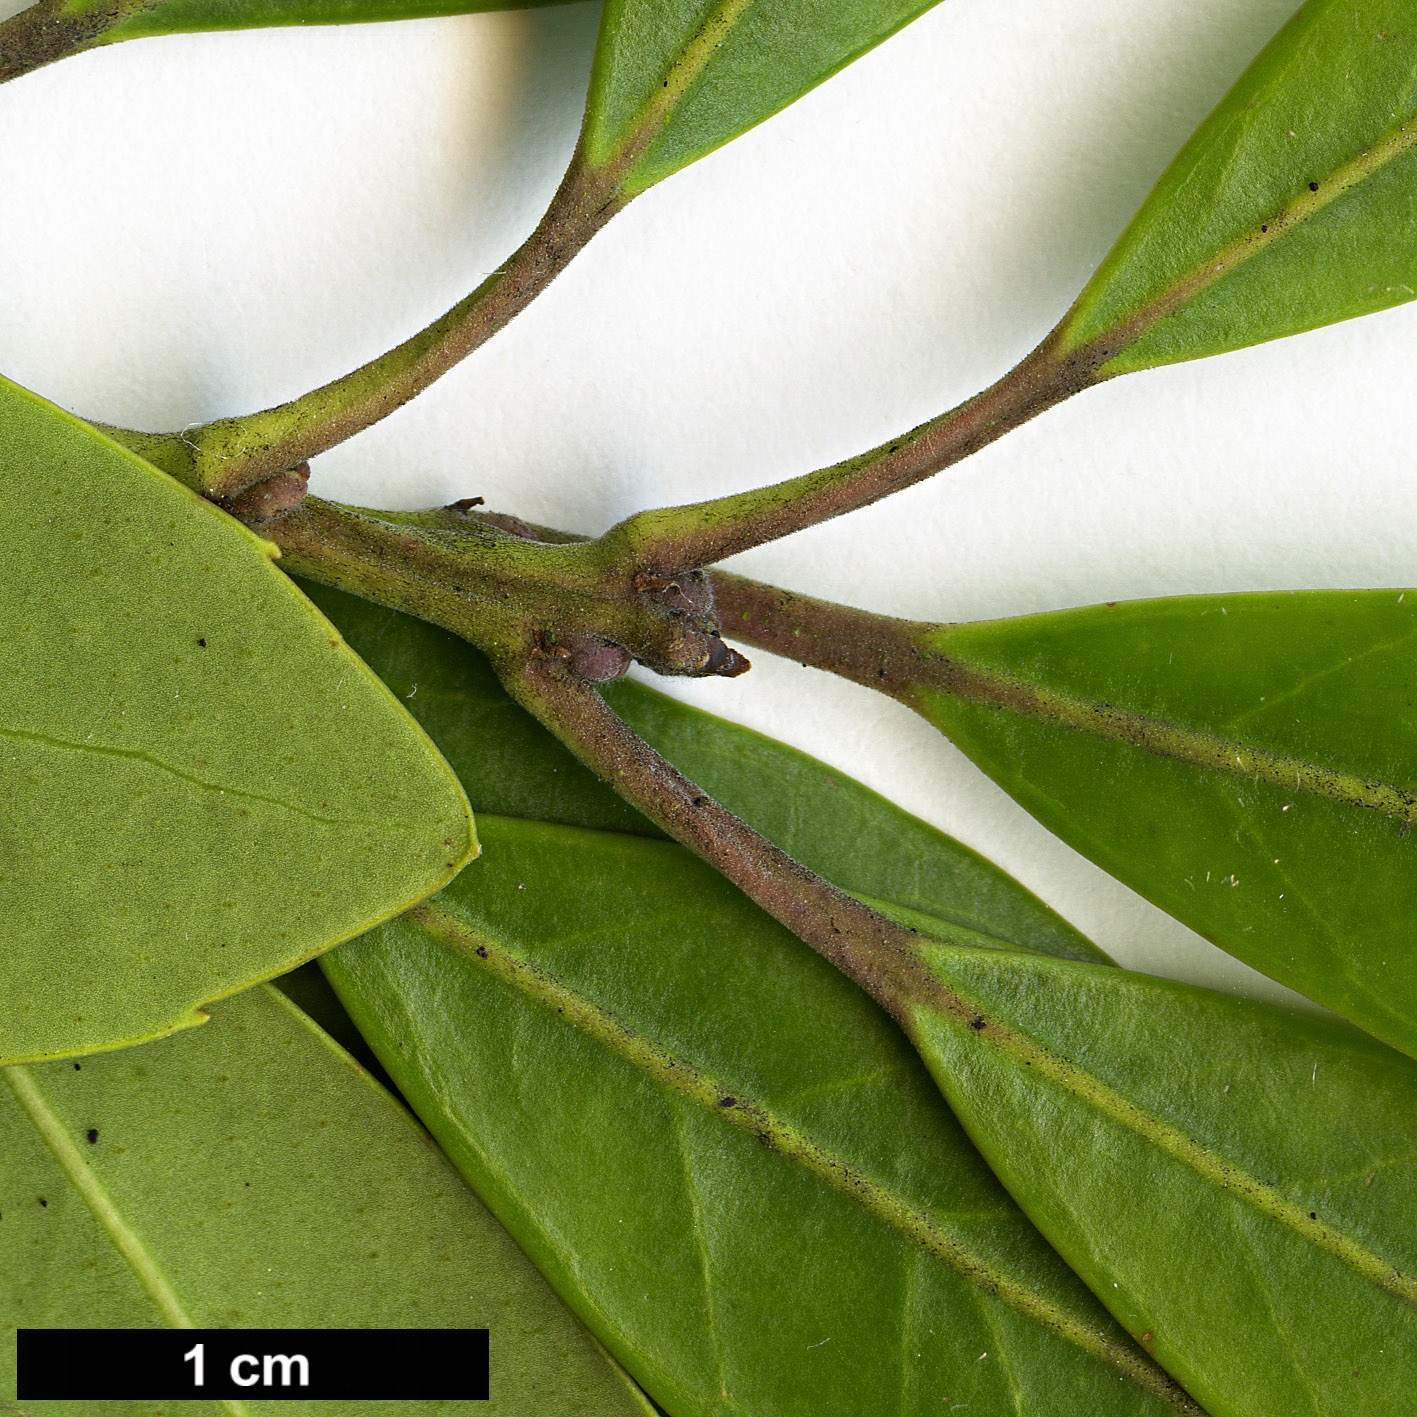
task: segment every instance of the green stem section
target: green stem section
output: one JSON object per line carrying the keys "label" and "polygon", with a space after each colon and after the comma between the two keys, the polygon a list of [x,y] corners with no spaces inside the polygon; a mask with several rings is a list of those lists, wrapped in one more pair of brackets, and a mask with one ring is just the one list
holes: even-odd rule
{"label": "green stem section", "polygon": [[1117,1337],[1038,1294],[950,1230],[942,1216],[910,1203],[881,1182],[825,1147],[804,1130],[737,1088],[729,1088],[685,1059],[675,1055],[532,962],[508,950],[439,909],[425,903],[404,917],[452,950],[479,965],[527,997],[558,1013],[564,1020],[665,1087],[752,1136],[858,1204],[913,1245],[945,1263],[969,1283],[1054,1332],[1180,1412],[1198,1415],[1201,1411],[1158,1366]]}
{"label": "green stem section", "polygon": [[747,666],[722,644],[712,612],[675,585],[644,581],[605,567],[593,542],[546,543],[511,533],[451,509],[419,513],[378,513],[308,497],[270,522],[256,522],[257,530],[280,549],[284,569],[439,625],[474,644],[496,662],[555,661],[574,674],[592,680],[618,677],[633,659],[668,675],[732,674]]}
{"label": "green stem section", "polygon": [[577,156],[538,227],[521,247],[471,294],[414,337],[350,373],[286,403],[255,414],[224,419],[175,433],[147,434],[112,428],[104,429],[153,464],[212,499],[230,497],[254,483],[295,466],[349,438],[392,413],[483,344],[540,294],[626,201],[614,193],[613,174],[589,171]]}
{"label": "green stem section", "polygon": [[[295,399],[255,414],[228,418],[172,433],[149,434],[113,427],[104,430],[176,479],[213,499],[230,499],[249,487],[303,463],[387,417],[478,348],[535,299],[594,236],[636,194],[623,186],[627,172],[664,126],[748,0],[725,0],[678,58],[651,103],[614,151],[590,161],[580,144],[547,211],[527,241],[475,291],[409,340],[353,371]],[[123,9],[110,24],[128,16]]]}
{"label": "green stem section", "polygon": [[713,576],[718,611],[728,633],[734,638],[882,691],[929,716],[929,698],[941,694],[993,709],[1007,711],[1198,768],[1317,797],[1389,817],[1408,827],[1417,823],[1417,796],[1406,789],[1128,710],[1066,694],[967,663],[950,655],[950,627],[897,620],[799,595],[725,573]]}

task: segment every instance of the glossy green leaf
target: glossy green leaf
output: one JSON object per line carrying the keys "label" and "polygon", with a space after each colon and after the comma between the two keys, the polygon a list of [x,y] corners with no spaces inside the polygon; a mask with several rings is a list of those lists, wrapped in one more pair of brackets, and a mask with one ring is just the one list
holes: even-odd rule
{"label": "glossy green leaf", "polygon": [[1060,327],[1063,353],[1081,351],[1103,376],[1218,353],[1401,304],[1417,295],[1417,40],[1407,0],[1310,0],[1268,46],[1176,158]]}
{"label": "glossy green leaf", "polygon": [[992,1166],[1037,1225],[1119,1319],[1217,1417],[1407,1417],[1417,1388],[1417,1064],[1337,1021],[1304,1017],[1168,981],[1039,956],[941,947],[926,952],[942,988],[939,1002],[920,1002],[909,1025],[949,1101]]}
{"label": "glossy green leaf", "polygon": [[[625,681],[605,686],[605,697],[632,727],[719,800],[799,860],[849,892],[917,912],[982,935],[994,935],[1062,957],[1098,961],[1106,958],[1091,942],[983,857],[828,766],[772,739],[678,703],[638,683]],[[505,695],[485,659],[461,640],[433,626],[325,587],[309,584],[307,591],[434,737],[482,813],[641,835],[659,833],[581,765]]]}
{"label": "glossy green leaf", "polygon": [[660,1405],[677,1417],[744,1412],[822,1417],[967,1411],[1062,1417],[1193,1412],[1039,1240],[969,1147],[897,1028],[869,1000],[683,849],[667,842],[482,816],[486,860],[435,899],[321,961],[362,1030],[438,1141],[572,1307]]}
{"label": "glossy green leaf", "polygon": [[735,138],[782,109],[933,6],[939,0],[606,0],[592,76],[583,139],[584,155],[592,168],[617,172],[620,192],[636,194]]}
{"label": "glossy green leaf", "polygon": [[[210,1027],[150,1047],[67,1062],[4,1069],[0,1080],[0,1406],[15,1400],[15,1327],[490,1327],[493,1414],[646,1414],[648,1410],[406,1112],[277,991],[259,988],[220,1004]],[[241,1410],[290,1417],[389,1417],[464,1410],[463,1402],[282,1402],[241,1404]],[[27,1401],[22,1406],[35,1417],[161,1417],[158,1404]],[[182,1403],[171,1410],[216,1413],[229,1405]]]}
{"label": "glossy green leaf", "polygon": [[465,796],[429,740],[272,561],[271,548],[237,523],[65,413],[7,382],[0,385],[0,879],[0,1060],[16,1061],[116,1046],[202,1022],[202,1004],[289,968],[438,889],[477,850]]}
{"label": "glossy green leaf", "polygon": [[1412,921],[1417,918],[1417,839],[1408,835],[1417,813],[1417,593],[1372,591],[1211,596],[1119,604],[922,632],[935,664],[914,698],[917,707],[1052,831],[1222,948],[1410,1053],[1417,1052],[1417,973],[1412,966]]}
{"label": "glossy green leaf", "polygon": [[[318,587],[320,602],[442,744],[478,803],[486,857],[427,905],[327,958],[323,965],[406,1096],[587,1323],[675,1417],[733,1411],[816,1414],[969,1409],[982,1413],[1109,1414],[1189,1411],[1038,1241],[971,1152],[900,1033],[861,994],[681,848],[657,839],[504,696],[478,655],[448,634]],[[987,863],[819,762],[626,683],[611,690],[617,706],[724,799],[806,858],[852,849],[835,873],[849,889],[892,898],[934,929],[972,939],[985,904],[1015,939],[1072,957],[1098,958],[1095,950]]]}

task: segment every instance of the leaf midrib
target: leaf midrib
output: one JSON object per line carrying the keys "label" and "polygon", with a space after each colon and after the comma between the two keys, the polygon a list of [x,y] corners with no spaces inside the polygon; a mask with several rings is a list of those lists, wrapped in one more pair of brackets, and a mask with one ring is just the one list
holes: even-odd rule
{"label": "leaf midrib", "polygon": [[1417,1279],[1282,1194],[1280,1190],[1202,1144],[1171,1123],[1122,1094],[1093,1073],[1043,1045],[976,998],[950,974],[949,985],[955,1008],[917,1012],[916,1036],[920,1019],[939,1021],[982,1046],[993,1046],[1011,1057],[1032,1076],[1044,1079],[1123,1128],[1128,1129],[1226,1194],[1281,1225],[1409,1306],[1417,1309]]}
{"label": "leaf midrib", "polygon": [[1105,347],[1104,364],[1116,358],[1168,316],[1211,285],[1228,276],[1277,241],[1377,175],[1417,146],[1417,120],[1410,119],[1391,128],[1351,160],[1317,181],[1317,190],[1304,190],[1278,212],[1245,231],[1189,275],[1181,279],[1126,317],[1082,342],[1078,349]]}
{"label": "leaf midrib", "polygon": [[[85,1162],[74,1141],[46,1101],[28,1066],[16,1065],[0,1069],[0,1074],[71,1183],[170,1328],[191,1329],[197,1325],[140,1236],[128,1225],[116,1204]],[[217,1400],[217,1405],[231,1417],[252,1417],[245,1404],[237,1400]]]}
{"label": "leaf midrib", "polygon": [[976,1291],[990,1294],[1057,1334],[1153,1396],[1192,1416],[1201,1412],[1152,1361],[991,1266],[990,1261],[947,1230],[931,1212],[915,1206],[737,1088],[721,1084],[707,1072],[668,1051],[537,964],[436,906],[424,904],[407,913],[403,920],[555,1013],[665,1088],[753,1136],[862,1207],[920,1249],[946,1264]]}
{"label": "leaf midrib", "polygon": [[[927,668],[929,687],[976,705],[1011,711],[1028,718],[1240,780],[1258,782],[1369,811],[1396,820],[1406,827],[1417,824],[1417,793],[1388,782],[1251,745],[1204,730],[1185,727],[1160,718],[949,659],[939,659]],[[929,704],[914,696],[911,704],[928,717]]]}
{"label": "leaf midrib", "polygon": [[706,68],[713,54],[745,13],[758,0],[720,0],[692,39],[682,46],[663,72],[662,82],[653,92],[653,98],[632,118],[623,135],[594,166],[611,177],[617,187],[652,145]]}

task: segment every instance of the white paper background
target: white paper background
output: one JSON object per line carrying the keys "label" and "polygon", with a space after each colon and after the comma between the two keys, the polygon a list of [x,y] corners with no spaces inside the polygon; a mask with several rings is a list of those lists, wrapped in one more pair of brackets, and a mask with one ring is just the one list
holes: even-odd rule
{"label": "white paper background", "polygon": [[[1052,327],[1183,139],[1293,8],[1287,0],[948,0],[902,34],[772,121],[634,203],[515,324],[404,412],[316,462],[315,490],[364,504],[412,507],[473,495],[531,519],[592,532],[641,507],[706,497],[800,472],[870,446],[987,386]],[[593,3],[562,8],[392,25],[169,38],[120,45],[26,77],[0,94],[0,370],[82,414],[136,426],[170,428],[272,404],[336,375],[405,337],[462,296],[521,242],[554,188],[574,141],[597,17]],[[1050,413],[962,466],[867,511],[739,558],[741,569],[790,587],[917,619],[966,619],[1181,592],[1411,584],[1417,506],[1410,427],[1417,305],[1238,354],[1111,382]],[[670,691],[808,749],[986,852],[1128,965],[1276,998],[1283,992],[1207,946],[1054,841],[914,716],[868,692],[760,654],[742,680],[669,685]]]}

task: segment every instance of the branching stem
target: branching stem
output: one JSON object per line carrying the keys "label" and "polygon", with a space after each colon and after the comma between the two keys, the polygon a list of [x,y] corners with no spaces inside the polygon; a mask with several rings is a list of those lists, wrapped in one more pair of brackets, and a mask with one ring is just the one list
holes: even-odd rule
{"label": "branching stem", "polygon": [[699,503],[638,513],[609,531],[601,540],[640,566],[672,575],[686,568],[708,566],[733,555],[867,505],[914,484],[958,462],[1096,381],[1091,350],[1061,354],[1057,335],[1052,335],[1010,372],[984,392],[895,439],[842,462],[776,484]]}
{"label": "branching stem", "polygon": [[628,728],[590,685],[579,680],[560,663],[546,660],[493,661],[509,694],[631,805],[715,868],[765,910],[899,1017],[907,1005],[937,996],[941,986],[918,961],[916,933],[881,916],[804,867],[710,797]]}
{"label": "branching stem", "polygon": [[118,429],[106,430],[171,475],[209,497],[231,497],[249,485],[294,466],[345,440],[395,411],[490,338],[545,289],[602,226],[625,204],[613,191],[614,174],[591,172],[576,160],[540,222],[520,248],[472,293],[412,338],[348,374],[295,399],[260,413],[224,419],[171,434],[144,434]]}
{"label": "branching stem", "polygon": [[[590,680],[615,678],[634,660],[669,675],[733,675],[747,665],[723,644],[703,577],[668,583],[626,577],[603,569],[590,542],[551,544],[490,525],[450,508],[418,513],[373,512],[308,496],[270,521],[255,521],[256,529],[280,548],[283,568],[434,623],[464,638],[500,662],[521,659],[551,660]],[[274,483],[276,493],[291,479],[304,491],[300,472],[259,484],[231,507],[238,513],[245,502],[266,503],[265,489]]]}

